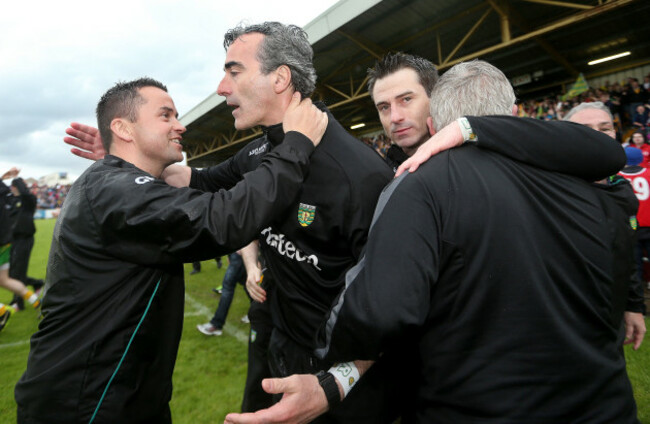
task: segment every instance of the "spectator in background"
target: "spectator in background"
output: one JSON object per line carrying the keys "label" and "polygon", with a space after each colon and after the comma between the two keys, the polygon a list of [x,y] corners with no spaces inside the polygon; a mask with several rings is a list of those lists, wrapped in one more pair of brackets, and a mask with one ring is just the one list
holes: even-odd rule
{"label": "spectator in background", "polygon": [[622,103],[629,123],[631,124],[636,110],[639,105],[647,105],[649,93],[641,86],[640,86],[637,78],[630,77],[628,83],[622,93]]}
{"label": "spectator in background", "polygon": [[14,178],[18,176],[19,170],[14,167],[2,175],[0,179],[0,286],[10,291],[26,300],[36,308],[40,307],[40,300],[37,294],[27,288],[22,281],[13,278],[9,276],[11,251],[12,247],[11,242],[17,213],[15,199],[10,190],[2,180]]}
{"label": "spectator in background", "polygon": [[222,281],[222,288],[221,297],[219,301],[218,306],[210,322],[203,324],[198,324],[197,329],[203,334],[209,336],[218,336],[222,335],[223,328],[233,299],[237,283],[244,285],[246,281],[246,272],[242,258],[238,252],[228,254],[229,264]]}
{"label": "spectator in background", "polygon": [[632,121],[632,125],[637,129],[641,130],[645,133],[646,128],[648,124],[648,120],[649,116],[648,110],[645,105],[641,104],[636,107],[633,117]]}
{"label": "spectator in background", "polygon": [[53,209],[62,206],[65,199],[70,188],[70,185],[60,185],[58,184],[52,188],[45,185],[41,186],[36,186],[32,188],[32,192],[37,198],[37,207],[40,209]]}
{"label": "spectator in background", "polygon": [[643,257],[650,255],[650,170],[641,166],[641,164],[644,160],[644,156],[640,150],[634,147],[626,147],[625,149],[627,160],[626,165],[619,174],[629,181],[639,202],[639,208],[636,216],[638,224],[636,249],[635,254],[639,281],[646,282],[644,275]]}
{"label": "spectator in background", "polygon": [[[195,261],[197,262],[192,262],[192,270],[190,271],[190,275],[193,275],[201,272],[201,262],[199,261]],[[221,257],[219,257],[215,259],[217,266],[218,270],[219,269],[223,266],[222,265]]]}
{"label": "spectator in background", "polygon": [[606,90],[598,90],[598,98],[605,106],[609,108],[610,112],[612,115],[617,132],[620,132],[620,118],[619,113],[620,103],[617,99],[612,97],[610,93]]}
{"label": "spectator in background", "polygon": [[631,147],[635,147],[641,151],[643,155],[643,161],[641,164],[641,166],[646,168],[650,166],[650,145],[646,141],[644,134],[640,131],[636,131],[631,135],[629,144]]}
{"label": "spectator in background", "polygon": [[[22,282],[27,286],[32,286],[36,294],[38,294],[43,285],[43,280],[28,277],[27,272],[32,249],[34,244],[34,235],[36,231],[34,223],[34,216],[37,201],[35,196],[30,192],[22,178],[18,177],[13,179],[10,189],[15,198],[14,202],[17,215],[13,231],[13,235],[10,260],[10,267],[9,276]],[[24,309],[24,301],[22,297],[14,294],[14,298],[11,303],[15,310]]]}

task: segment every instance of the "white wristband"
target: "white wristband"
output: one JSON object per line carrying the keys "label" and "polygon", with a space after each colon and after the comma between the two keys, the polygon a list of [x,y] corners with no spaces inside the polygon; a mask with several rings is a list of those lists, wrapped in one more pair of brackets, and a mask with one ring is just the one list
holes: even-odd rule
{"label": "white wristband", "polygon": [[466,117],[462,117],[457,119],[463,138],[464,142],[471,142],[476,143],[478,140],[478,136],[474,132],[467,118]]}
{"label": "white wristband", "polygon": [[347,362],[335,364],[328,370],[339,382],[343,388],[344,393],[344,397],[346,396],[359,379],[360,375],[358,370],[354,362]]}

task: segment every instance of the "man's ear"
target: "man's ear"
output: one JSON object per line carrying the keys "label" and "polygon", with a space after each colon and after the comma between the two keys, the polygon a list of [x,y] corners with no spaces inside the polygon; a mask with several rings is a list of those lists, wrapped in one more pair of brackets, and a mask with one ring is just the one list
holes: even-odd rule
{"label": "man's ear", "polygon": [[429,132],[430,136],[432,136],[436,134],[436,129],[434,128],[432,119],[429,115],[429,117],[427,117],[427,125]]}
{"label": "man's ear", "polygon": [[291,76],[291,72],[290,68],[286,65],[280,65],[275,71],[274,91],[278,94],[283,92],[288,89],[291,85],[292,81]]}
{"label": "man's ear", "polygon": [[110,127],[115,136],[122,140],[129,142],[133,142],[133,135],[131,123],[123,118],[116,118],[111,121]]}
{"label": "man's ear", "polygon": [[515,103],[515,105],[513,105],[512,110],[512,116],[518,116],[518,107]]}

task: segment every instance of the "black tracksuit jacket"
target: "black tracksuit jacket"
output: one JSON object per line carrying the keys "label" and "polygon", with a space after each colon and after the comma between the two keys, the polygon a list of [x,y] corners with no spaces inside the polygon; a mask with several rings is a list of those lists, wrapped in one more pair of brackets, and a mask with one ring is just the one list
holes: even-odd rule
{"label": "black tracksuit jacket", "polygon": [[[411,347],[418,351],[417,373],[408,374],[416,388],[415,421],[422,423],[636,423],[636,407],[625,368],[620,336],[630,263],[618,262],[617,249],[629,249],[630,217],[636,209],[626,185],[597,185],[566,175],[542,170],[491,152],[482,152],[470,145],[438,154],[414,172],[395,181],[381,195],[362,261],[346,275],[346,287],[320,333],[321,355],[331,360],[377,359],[380,354]],[[612,141],[613,159],[619,168],[625,163],[622,149]],[[478,120],[469,119],[481,142],[489,142]],[[605,169],[591,181],[613,173]],[[397,246],[402,260],[394,260]]]}
{"label": "black tracksuit jacket", "polygon": [[19,197],[15,205],[18,210],[18,214],[13,232],[13,238],[30,238],[35,234],[34,215],[37,204],[36,196],[30,192],[22,178],[17,178],[12,182],[17,188],[19,192]]}
{"label": "black tracksuit jacket", "polygon": [[281,147],[266,157],[261,166],[230,191],[206,193],[188,188],[174,188],[119,158],[110,155],[89,167],[71,188],[55,227],[48,266],[42,321],[32,339],[27,369],[15,388],[19,423],[88,423],[121,359],[122,363],[102,401],[94,423],[165,423],[172,391],[172,374],[182,329],[184,297],[183,263],[221,256],[242,247],[253,239],[268,220],[284,210],[299,190],[313,146],[302,134],[290,132]]}
{"label": "black tracksuit jacket", "polygon": [[[312,350],[315,331],[342,285],[345,273],[360,257],[376,201],[382,189],[392,178],[392,172],[375,151],[352,136],[327,111],[329,120],[327,129],[319,146],[312,155],[309,173],[298,195],[287,209],[260,232],[260,247],[267,270],[276,286],[270,300],[274,326],[306,349]],[[281,145],[283,138],[282,125],[278,124],[264,130],[264,136],[255,140],[223,164],[200,171],[193,170],[191,186],[206,191],[213,191],[237,182],[245,173],[254,169],[265,154]],[[324,105],[316,103],[325,111]]]}

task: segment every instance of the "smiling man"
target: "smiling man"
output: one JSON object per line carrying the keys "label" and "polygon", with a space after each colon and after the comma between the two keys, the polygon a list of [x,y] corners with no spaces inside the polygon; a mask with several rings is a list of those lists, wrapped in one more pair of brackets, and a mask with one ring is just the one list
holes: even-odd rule
{"label": "smiling man", "polygon": [[231,190],[208,194],[192,189],[171,187],[158,177],[166,167],[182,159],[181,142],[185,127],[178,121],[176,108],[164,85],[152,79],[145,78],[115,85],[102,98],[97,107],[98,126],[108,155],[90,166],[73,185],[57,220],[48,263],[46,289],[42,307],[44,317],[32,339],[27,369],[15,388],[19,423],[170,423],[171,417],[168,404],[172,393],[172,374],[182,329],[184,297],[183,263],[223,255],[248,243],[264,224],[286,208],[298,192],[306,170],[309,156],[325,130],[327,118],[307,100],[300,104],[299,95],[292,98],[284,116],[285,144],[268,155],[259,167]]}

